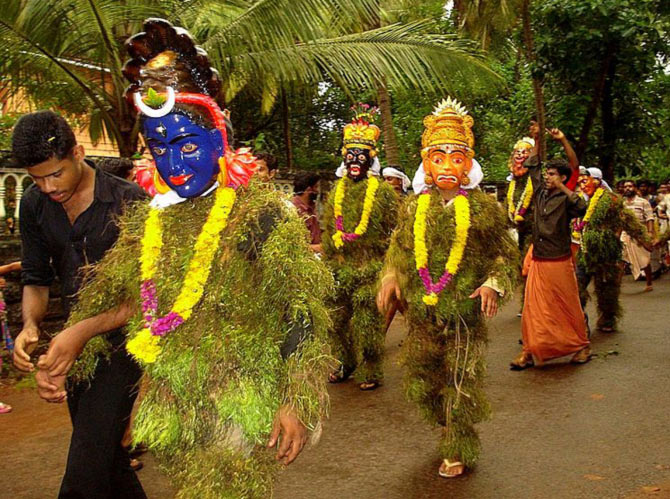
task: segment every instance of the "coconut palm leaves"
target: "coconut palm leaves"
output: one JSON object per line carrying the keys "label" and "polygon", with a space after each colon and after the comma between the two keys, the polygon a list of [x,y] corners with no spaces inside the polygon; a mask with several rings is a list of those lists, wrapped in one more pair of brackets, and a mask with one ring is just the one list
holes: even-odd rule
{"label": "coconut palm leaves", "polygon": [[435,34],[433,23],[426,21],[392,25],[366,31],[380,15],[379,0],[189,0],[68,0],[4,0],[0,15],[0,69],[5,90],[25,92],[42,105],[56,106],[73,113],[85,112],[90,117],[91,135],[95,139],[106,133],[117,142],[123,155],[133,153],[138,131],[122,94],[125,84],[120,70],[126,57],[122,42],[140,28],[142,19],[151,16],[165,17],[189,30],[206,50],[221,73],[226,99],[231,100],[243,87],[257,90],[266,111],[271,109],[280,90],[291,85],[314,85],[323,80],[330,80],[352,92],[373,88],[382,79],[391,87],[415,88],[424,91],[476,91],[497,85],[500,80],[489,70],[485,60],[472,43],[454,36]]}

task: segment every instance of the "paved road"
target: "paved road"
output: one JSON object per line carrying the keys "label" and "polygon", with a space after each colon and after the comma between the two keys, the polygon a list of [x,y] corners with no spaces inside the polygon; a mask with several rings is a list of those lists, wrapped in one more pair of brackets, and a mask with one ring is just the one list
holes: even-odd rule
{"label": "paved road", "polygon": [[[332,387],[332,413],[318,445],[305,451],[298,461],[282,473],[275,492],[276,499],[423,498],[580,498],[657,497],[670,498],[670,395],[670,280],[667,275],[655,283],[655,292],[642,294],[643,285],[626,278],[622,296],[626,313],[620,333],[607,336],[596,334],[593,341],[596,358],[585,366],[572,366],[563,359],[532,370],[511,373],[506,366],[518,351],[519,323],[514,305],[507,306],[491,325],[490,334],[488,392],[494,410],[493,419],[480,425],[484,455],[475,471],[462,478],[448,481],[436,476],[439,459],[436,449],[438,431],[423,423],[400,393],[401,372],[395,362],[404,333],[402,318],[394,323],[387,340],[387,378],[385,386],[373,393],[361,393],[352,382]],[[14,414],[0,416],[0,451],[4,465],[0,497],[34,498],[55,497],[66,455],[69,427],[65,408],[40,403],[32,391],[3,390],[0,399],[15,406]],[[172,497],[169,486],[149,455],[140,476],[150,498]]]}

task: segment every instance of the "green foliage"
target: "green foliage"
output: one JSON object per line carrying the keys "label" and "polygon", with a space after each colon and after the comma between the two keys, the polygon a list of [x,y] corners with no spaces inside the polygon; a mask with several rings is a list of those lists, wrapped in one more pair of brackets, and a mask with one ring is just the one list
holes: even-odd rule
{"label": "green foliage", "polygon": [[20,115],[16,113],[0,113],[0,150],[11,150],[11,140],[12,130],[14,126]]}
{"label": "green foliage", "polygon": [[[376,286],[384,255],[389,245],[392,233],[397,223],[398,196],[388,184],[382,182],[377,191],[367,231],[357,240],[345,243],[341,249],[335,248],[332,239],[335,229],[334,210],[335,184],[329,195],[323,218],[324,229],[322,243],[327,264],[334,276],[337,284],[336,293],[332,301],[334,327],[331,336],[334,349],[346,369],[356,369],[355,375],[358,382],[383,379],[382,363],[385,333],[385,323],[375,304]],[[368,181],[353,182],[347,176],[337,182],[346,182],[345,196],[342,206],[344,228],[352,233],[360,220]]]}
{"label": "green foliage", "polygon": [[[332,276],[309,248],[306,228],[277,192],[253,181],[247,189],[240,189],[207,283],[207,290],[187,321],[162,340],[162,352],[156,363],[143,366],[149,379],[149,391],[140,406],[134,426],[134,437],[144,442],[162,458],[182,497],[263,497],[271,486],[272,470],[264,447],[279,405],[290,406],[309,429],[315,429],[327,410],[326,374],[333,364],[324,341],[330,321],[323,301],[332,290]],[[140,301],[139,245],[148,208],[143,204],[125,215],[118,244],[108,252],[82,290],[70,322],[90,316],[125,300]],[[161,214],[164,236],[156,281],[160,316],[168,312],[180,290],[196,238],[212,205],[212,195],[165,208]],[[79,380],[90,374],[104,346],[89,343],[75,369]],[[309,335],[286,361],[279,352],[286,337],[298,326]],[[139,309],[126,330],[130,338],[145,326]],[[269,215],[276,221],[268,234],[261,221]],[[208,466],[224,457],[229,460],[215,465],[221,476],[215,478]],[[227,482],[222,477],[230,477],[233,469],[240,473]]]}
{"label": "green foliage", "polygon": [[[471,213],[471,224],[464,258],[451,284],[444,289],[435,308],[423,304],[424,287],[415,267],[413,226],[417,203],[414,195],[401,208],[401,218],[385,260],[384,274],[391,273],[395,275],[408,306],[405,316],[409,326],[408,340],[403,343],[403,363],[408,367],[405,383],[407,397],[418,404],[422,415],[430,422],[446,426],[440,448],[443,457],[461,460],[467,467],[475,464],[479,451],[479,441],[473,425],[487,417],[490,410],[483,391],[485,372],[484,351],[487,339],[485,323],[480,310],[479,300],[469,299],[470,294],[490,277],[495,277],[508,300],[518,281],[518,251],[506,228],[505,215],[494,200],[479,191],[472,191],[469,196]],[[455,226],[453,205],[445,209],[439,193],[433,193],[427,219],[426,241],[429,257],[429,270],[435,281],[442,274],[454,239]]]}

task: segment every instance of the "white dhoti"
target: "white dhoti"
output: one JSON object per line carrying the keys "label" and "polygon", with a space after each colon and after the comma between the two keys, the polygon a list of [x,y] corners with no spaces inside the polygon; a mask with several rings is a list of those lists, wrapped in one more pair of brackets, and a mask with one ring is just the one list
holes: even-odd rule
{"label": "white dhoti", "polygon": [[622,232],[621,236],[621,240],[623,244],[623,260],[630,264],[633,278],[637,280],[641,274],[642,276],[642,269],[646,268],[651,263],[651,253],[641,246],[636,243],[626,232]]}

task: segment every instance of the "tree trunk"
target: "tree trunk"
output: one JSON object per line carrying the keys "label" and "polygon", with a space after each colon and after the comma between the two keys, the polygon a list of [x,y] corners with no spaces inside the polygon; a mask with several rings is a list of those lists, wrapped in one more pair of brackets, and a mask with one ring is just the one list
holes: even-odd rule
{"label": "tree trunk", "polygon": [[378,104],[380,109],[381,117],[381,126],[385,148],[385,155],[388,166],[400,166],[400,157],[397,139],[393,124],[390,95],[386,86],[385,81],[380,81],[377,85]]}
{"label": "tree trunk", "polygon": [[616,48],[614,43],[610,42],[607,47],[605,56],[602,61],[601,68],[599,72],[598,77],[595,83],[591,101],[587,110],[576,148],[576,153],[579,159],[583,158],[588,144],[588,136],[598,111],[601,101],[607,77],[616,52]]}
{"label": "tree trunk", "polygon": [[616,118],[614,114],[614,102],[613,87],[615,78],[616,66],[616,58],[613,58],[609,66],[603,90],[603,97],[601,106],[601,110],[603,133],[603,141],[600,162],[603,176],[608,182],[612,183],[614,179],[614,169],[616,158]]}
{"label": "tree trunk", "polygon": [[293,155],[291,134],[290,127],[290,118],[288,101],[286,91],[282,90],[281,92],[282,120],[284,140],[285,150],[286,168],[290,171],[293,167]]}
{"label": "tree trunk", "polygon": [[535,66],[536,58],[534,50],[534,42],[531,28],[530,11],[530,0],[523,0],[522,7],[522,17],[524,40],[526,58],[531,67],[532,73],[533,88],[535,100],[537,116],[537,120],[540,130],[538,144],[538,151],[539,155],[542,160],[546,160],[545,135],[545,130],[546,126],[545,119],[545,109],[542,79],[537,75]]}

